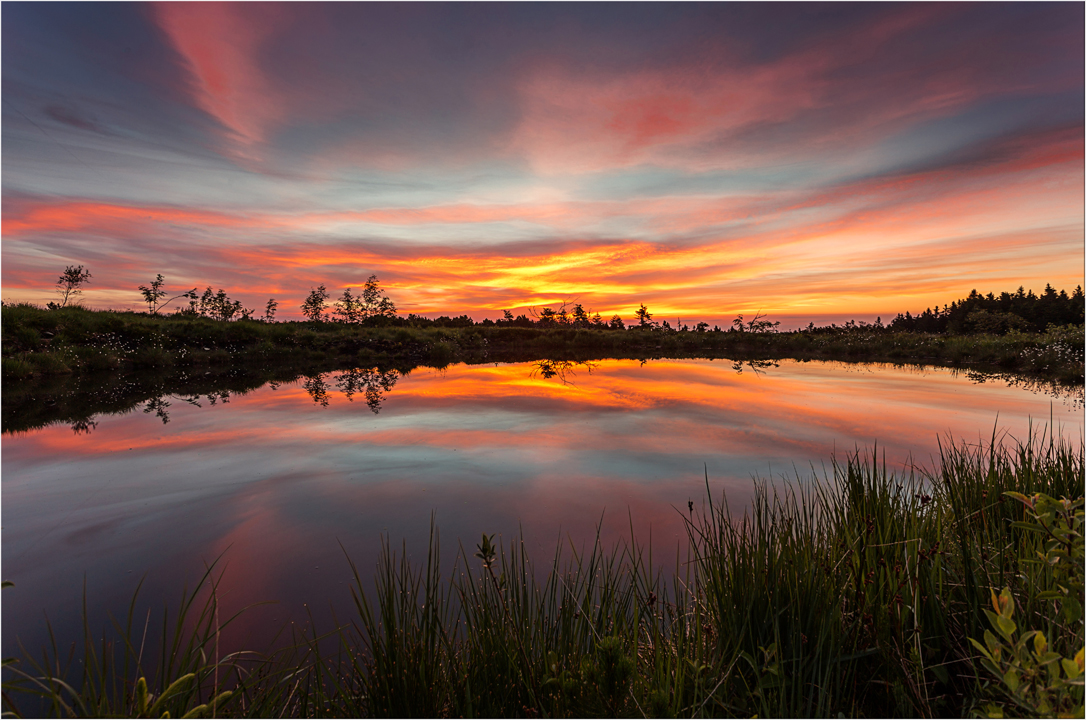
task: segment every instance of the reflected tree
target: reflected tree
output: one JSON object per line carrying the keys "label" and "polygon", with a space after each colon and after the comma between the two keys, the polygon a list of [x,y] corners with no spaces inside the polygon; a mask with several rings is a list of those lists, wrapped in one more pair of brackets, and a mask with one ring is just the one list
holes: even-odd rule
{"label": "reflected tree", "polygon": [[339,373],[335,379],[336,386],[345,396],[349,401],[353,402],[353,396],[360,392],[364,394],[368,406],[374,414],[379,413],[384,393],[392,390],[401,375],[395,370],[382,371],[375,368],[367,369],[356,368]]}
{"label": "reflected tree", "polygon": [[230,394],[228,390],[221,390],[223,391],[209,393],[206,397],[209,405],[213,406],[219,403],[226,404],[229,402]]}
{"label": "reflected tree", "polygon": [[[1007,387],[1020,388],[1034,393],[1047,395],[1061,400],[1065,405],[1069,405],[1076,410],[1082,410],[1086,405],[1086,388],[1082,385],[1062,385],[1054,381],[1011,373],[995,372],[972,369],[967,369],[964,374],[972,382],[978,384],[984,384],[989,381],[1004,382]],[[960,371],[954,370],[952,374],[957,375]]]}
{"label": "reflected tree", "polygon": [[589,373],[597,367],[598,363],[583,361],[549,360],[541,360],[534,363],[530,373],[531,377],[539,376],[548,380],[556,378],[564,384],[575,384],[568,378],[574,375],[578,367],[587,369]]}
{"label": "reflected tree", "polygon": [[76,435],[89,435],[97,426],[97,422],[88,417],[76,420],[71,424],[71,428]]}
{"label": "reflected tree", "polygon": [[327,408],[329,404],[328,391],[328,387],[324,379],[324,374],[319,374],[312,376],[306,376],[303,387],[315,403]]}
{"label": "reflected tree", "polygon": [[148,400],[143,411],[146,414],[153,413],[162,420],[163,424],[167,424],[169,420],[168,408],[172,405],[161,396]]}
{"label": "reflected tree", "polygon": [[[147,401],[145,406],[143,412],[148,414],[153,413],[162,420],[163,424],[169,423],[169,409],[171,405],[167,398],[178,400],[197,407],[202,407],[198,401],[200,397],[197,395],[185,396],[161,394]],[[224,396],[228,396],[228,392],[224,391],[215,395],[215,397]],[[213,406],[215,402],[212,395],[207,396]]]}
{"label": "reflected tree", "polygon": [[737,360],[733,362],[732,369],[738,374],[742,374],[744,365],[751,369],[755,374],[764,374],[764,369],[772,367],[780,367],[778,362],[771,360],[750,360],[745,362]]}

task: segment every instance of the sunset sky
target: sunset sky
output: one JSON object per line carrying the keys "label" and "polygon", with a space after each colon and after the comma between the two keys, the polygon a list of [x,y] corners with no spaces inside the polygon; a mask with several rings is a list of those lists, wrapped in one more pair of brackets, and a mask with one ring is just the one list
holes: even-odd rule
{"label": "sunset sky", "polygon": [[630,320],[641,302],[662,319],[727,324],[735,314],[761,311],[789,326],[849,317],[868,320],[949,302],[970,292],[1074,287],[1084,281],[1084,4],[1040,4],[310,4],[83,4],[3,2],[2,12],[2,298],[45,303],[63,267],[82,263],[94,274],[83,300],[89,307],[140,308],[138,288],[162,272],[170,289],[220,287],[252,308],[275,296],[283,319],[296,318],[308,289],[323,282],[335,296],[376,273],[402,313],[469,315],[477,319],[565,301]]}

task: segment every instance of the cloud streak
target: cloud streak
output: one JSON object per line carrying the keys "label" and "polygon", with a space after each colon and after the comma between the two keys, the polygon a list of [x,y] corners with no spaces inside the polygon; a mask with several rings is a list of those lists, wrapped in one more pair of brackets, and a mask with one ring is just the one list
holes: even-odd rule
{"label": "cloud streak", "polygon": [[224,287],[251,305],[274,293],[293,308],[313,284],[356,285],[376,272],[405,311],[494,317],[501,311],[576,299],[606,314],[626,314],[643,301],[662,315],[718,321],[755,308],[791,317],[852,311],[872,317],[953,299],[972,289],[1080,284],[1083,230],[1083,49],[1080,6],[866,6],[797,8],[794,21],[772,20],[761,8],[638,5],[620,18],[596,7],[267,5],[166,3],[149,6],[86,6],[70,24],[32,7],[5,8],[4,88],[19,104],[4,103],[3,272],[4,298],[45,302],[52,277],[67,264],[93,264],[96,283],[86,297],[91,304],[136,307],[132,288],[161,271],[180,285]]}

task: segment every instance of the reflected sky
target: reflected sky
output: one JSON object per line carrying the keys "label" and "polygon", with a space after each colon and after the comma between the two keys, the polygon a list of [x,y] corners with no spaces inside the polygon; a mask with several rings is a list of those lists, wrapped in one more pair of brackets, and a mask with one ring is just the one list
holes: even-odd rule
{"label": "reflected sky", "polygon": [[415,557],[424,549],[432,513],[439,527],[448,570],[459,539],[471,553],[482,532],[511,537],[519,531],[541,565],[563,538],[579,546],[593,537],[598,523],[606,544],[629,536],[631,523],[640,541],[651,540],[658,559],[674,558],[688,501],[704,499],[706,474],[714,494],[725,490],[733,507],[741,507],[751,492],[753,478],[808,477],[837,454],[877,445],[890,465],[900,467],[911,459],[929,467],[940,435],[974,441],[991,438],[994,427],[1017,439],[1052,419],[1074,443],[1082,437],[1082,412],[1074,404],[1016,387],[974,383],[950,370],[785,361],[761,369],[719,360],[609,360],[557,368],[525,364],[424,369],[385,380],[377,412],[363,391],[346,395],[336,372],[319,377],[323,396],[306,380],[217,399],[216,404],[170,401],[167,423],[152,411],[99,417],[88,433],[59,425],[3,438],[3,576],[17,585],[4,593],[3,655],[13,654],[16,636],[40,646],[44,608],[62,638],[78,628],[77,608],[85,577],[91,607],[122,613],[139,579],[145,578],[144,598],[156,608],[198,579],[205,565],[221,556],[226,569],[222,588],[228,610],[266,599],[279,602],[246,614],[235,630],[239,637],[304,617],[304,604],[323,622],[332,604],[345,614],[350,601],[344,548],[366,574],[374,566],[383,533]]}

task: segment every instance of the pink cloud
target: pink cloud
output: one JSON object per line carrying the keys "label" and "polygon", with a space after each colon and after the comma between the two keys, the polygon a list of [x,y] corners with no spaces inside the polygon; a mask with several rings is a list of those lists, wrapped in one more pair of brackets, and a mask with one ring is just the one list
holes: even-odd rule
{"label": "pink cloud", "polygon": [[211,2],[207,3],[163,3],[152,6],[154,17],[177,51],[185,60],[192,75],[192,94],[197,105],[219,121],[229,131],[229,137],[247,151],[267,139],[269,132],[285,119],[287,110],[285,97],[260,68],[260,51],[279,33],[289,29],[290,18],[281,5]]}
{"label": "pink cloud", "polygon": [[[829,151],[839,160],[924,120],[948,116],[984,97],[1039,89],[1038,80],[1013,69],[1005,71],[991,52],[974,48],[968,62],[962,62],[960,48],[933,47],[931,57],[919,56],[923,35],[962,9],[937,6],[916,6],[889,11],[863,27],[845,27],[781,57],[760,63],[743,63],[717,47],[713,57],[674,66],[591,72],[552,59],[524,70],[516,85],[522,117],[508,144],[508,152],[525,156],[535,171],[547,174],[598,172],[645,164],[695,171],[748,168],[814,161]],[[908,55],[894,62],[891,53]]]}
{"label": "pink cloud", "polygon": [[555,65],[534,70],[521,81],[518,88],[524,116],[510,143],[511,150],[525,154],[537,172],[581,171],[625,166],[652,161],[670,165],[665,151],[671,146],[687,147],[712,141],[720,134],[756,121],[781,122],[815,103],[818,65],[787,62],[751,70],[719,69],[642,70],[614,76],[584,75]]}

